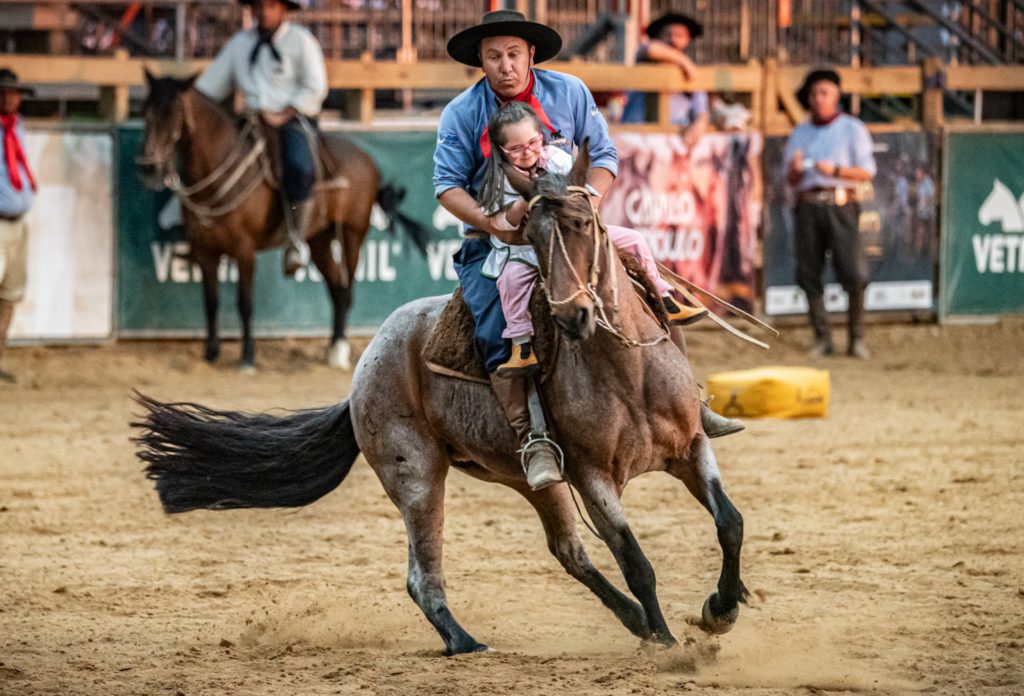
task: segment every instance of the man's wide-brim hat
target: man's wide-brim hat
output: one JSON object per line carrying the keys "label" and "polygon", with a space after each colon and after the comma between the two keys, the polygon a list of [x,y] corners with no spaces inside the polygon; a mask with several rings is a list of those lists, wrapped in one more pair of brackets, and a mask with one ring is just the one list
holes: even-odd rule
{"label": "man's wide-brim hat", "polygon": [[[309,0],[284,0],[284,3],[292,10],[308,9],[309,5]],[[255,0],[240,0],[240,3],[244,5],[254,5]]]}
{"label": "man's wide-brim hat", "polygon": [[809,97],[810,91],[814,84],[820,81],[829,81],[834,83],[837,87],[841,89],[841,82],[839,74],[834,70],[830,68],[818,68],[810,72],[805,78],[801,86],[796,93],[796,98],[805,110],[809,108]]}
{"label": "man's wide-brim hat", "polygon": [[33,88],[23,83],[19,82],[17,75],[12,70],[5,68],[0,68],[0,90],[12,89],[17,90],[23,93],[31,95],[36,92]]}
{"label": "man's wide-brim hat", "polygon": [[482,67],[480,52],[480,43],[483,39],[500,36],[512,36],[521,38],[535,47],[534,64],[540,63],[556,56],[562,48],[562,39],[554,29],[542,24],[526,20],[523,14],[509,10],[499,10],[486,13],[480,24],[470,27],[452,36],[447,45],[447,53],[458,62],[474,67]]}
{"label": "man's wide-brim hat", "polygon": [[657,39],[665,27],[675,24],[680,24],[686,26],[690,32],[691,40],[697,38],[703,34],[703,25],[691,16],[679,13],[668,13],[658,18],[650,23],[645,30],[647,35],[651,38]]}

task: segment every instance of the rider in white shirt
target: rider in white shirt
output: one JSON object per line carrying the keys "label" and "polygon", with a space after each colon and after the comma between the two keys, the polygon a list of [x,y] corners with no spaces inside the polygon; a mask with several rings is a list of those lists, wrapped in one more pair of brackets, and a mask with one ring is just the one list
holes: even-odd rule
{"label": "rider in white shirt", "polygon": [[286,21],[287,11],[306,7],[308,0],[242,0],[244,4],[252,4],[257,23],[255,28],[236,33],[196,83],[196,89],[217,101],[225,100],[236,88],[243,93],[247,109],[258,112],[268,125],[279,128],[282,172],[282,187],[285,203],[289,245],[285,253],[285,272],[290,275],[308,262],[308,248],[304,241],[313,213],[312,193],[316,178],[315,155],[310,145],[311,138],[315,137],[316,121],[327,93],[326,69],[322,50],[315,38],[305,27]]}

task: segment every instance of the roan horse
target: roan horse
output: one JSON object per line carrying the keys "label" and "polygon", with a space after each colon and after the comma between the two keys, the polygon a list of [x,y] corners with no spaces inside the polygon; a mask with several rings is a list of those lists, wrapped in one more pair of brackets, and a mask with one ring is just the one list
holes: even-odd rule
{"label": "roan horse", "polygon": [[[167,77],[157,78],[145,71],[149,90],[144,106],[145,129],[141,155],[136,159],[139,175],[149,188],[171,188],[181,201],[191,258],[201,269],[207,326],[205,360],[216,361],[220,351],[217,322],[218,300],[217,271],[222,255],[235,259],[238,270],[237,304],[242,326],[241,368],[254,366],[254,345],[251,330],[252,302],[256,252],[283,244],[284,213],[265,139],[253,119],[240,124],[239,118],[193,88],[196,77],[183,80]],[[369,229],[373,204],[378,202],[393,224],[397,218],[422,252],[430,232],[398,211],[402,193],[392,186],[381,186],[378,169],[368,154],[347,140],[330,140],[328,158],[336,164],[333,182],[320,181],[314,194],[318,199],[313,223],[307,232],[312,259],[325,282],[334,313],[329,356],[330,365],[347,369],[351,365],[345,327],[360,250]],[[340,259],[332,246],[335,238],[340,242]],[[180,176],[176,166],[179,156],[183,166]]]}
{"label": "roan horse", "polygon": [[[420,299],[397,309],[385,322],[357,364],[349,398],[334,406],[279,415],[217,412],[195,404],[163,403],[139,396],[148,413],[140,426],[139,451],[167,512],[248,507],[298,507],[312,502],[338,486],[362,451],[403,517],[409,540],[408,592],[440,634],[449,655],[486,649],[454,619],[446,602],[441,558],[445,480],[451,466],[486,481],[504,484],[525,497],[541,517],[550,550],[570,574],[592,590],[635,636],[667,645],[676,643],[658,604],[654,572],[625,518],[620,497],[628,481],[641,474],[662,470],[679,479],[713,516],[724,558],[717,589],[704,603],[701,625],[711,633],[730,630],[748,596],[739,574],[743,520],[724,492],[715,456],[701,426],[697,385],[686,360],[632,290],[616,295],[631,284],[582,185],[590,162],[585,146],[568,178],[547,174],[535,183],[509,173],[515,187],[532,201],[525,232],[539,255],[545,292],[563,344],[541,389],[550,419],[551,434],[565,452],[564,475],[579,493],[601,537],[613,554],[635,600],[618,589],[590,563],[577,530],[570,488],[563,483],[535,493],[526,486],[512,430],[489,386],[431,373],[420,354],[447,297]],[[595,414],[601,414],[602,428],[593,428]]]}

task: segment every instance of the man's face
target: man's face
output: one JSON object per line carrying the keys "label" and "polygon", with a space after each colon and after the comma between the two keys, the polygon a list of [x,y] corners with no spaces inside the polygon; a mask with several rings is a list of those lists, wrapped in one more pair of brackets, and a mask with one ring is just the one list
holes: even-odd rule
{"label": "man's face", "polygon": [[691,36],[689,28],[685,25],[681,24],[670,24],[661,31],[661,40],[680,51],[684,51],[691,43]]}
{"label": "man's face", "polygon": [[523,92],[527,87],[535,49],[520,37],[499,36],[482,39],[480,46],[480,53],[482,66],[489,83],[494,91],[500,98],[508,100]]}
{"label": "man's face", "polygon": [[3,89],[0,95],[0,114],[9,115],[17,112],[20,107],[22,99],[22,94],[20,90],[16,89]]}
{"label": "man's face", "polygon": [[837,111],[840,94],[838,86],[830,80],[819,80],[811,85],[808,96],[808,100],[810,109],[815,116],[819,118],[827,118],[833,115]]}
{"label": "man's face", "polygon": [[260,28],[269,31],[275,31],[285,19],[287,13],[288,7],[284,0],[255,0],[253,5],[254,13]]}

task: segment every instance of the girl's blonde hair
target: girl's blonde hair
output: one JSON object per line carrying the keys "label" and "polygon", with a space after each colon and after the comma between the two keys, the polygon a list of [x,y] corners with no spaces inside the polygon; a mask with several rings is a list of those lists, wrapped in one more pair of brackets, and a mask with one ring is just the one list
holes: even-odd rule
{"label": "girl's blonde hair", "polygon": [[506,127],[530,119],[543,137],[544,131],[541,121],[532,107],[525,102],[513,101],[503,105],[495,111],[488,123],[488,136],[492,153],[488,159],[482,185],[477,201],[488,216],[504,208],[505,184],[506,177],[502,165],[506,160],[502,148],[507,142],[504,132]]}

